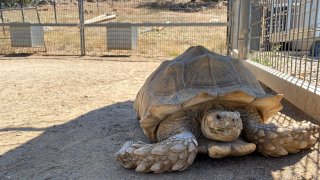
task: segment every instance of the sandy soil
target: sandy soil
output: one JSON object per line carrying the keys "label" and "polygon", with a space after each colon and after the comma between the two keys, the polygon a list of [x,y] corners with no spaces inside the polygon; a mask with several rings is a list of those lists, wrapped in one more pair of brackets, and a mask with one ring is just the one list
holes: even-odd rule
{"label": "sandy soil", "polygon": [[[0,179],[157,179],[274,179],[320,179],[319,142],[314,148],[292,155],[280,158],[268,158],[256,153],[241,157],[232,157],[220,159],[211,159],[206,156],[198,156],[193,165],[187,171],[162,174],[161,175],[136,173],[135,171],[122,168],[114,160],[113,155],[126,140],[139,140],[148,141],[139,127],[133,108],[133,101],[138,90],[150,73],[160,64],[161,60],[154,59],[134,58],[46,57],[0,57],[0,175]],[[307,119],[312,120],[291,105],[284,101],[285,109],[281,112],[298,120]]]}

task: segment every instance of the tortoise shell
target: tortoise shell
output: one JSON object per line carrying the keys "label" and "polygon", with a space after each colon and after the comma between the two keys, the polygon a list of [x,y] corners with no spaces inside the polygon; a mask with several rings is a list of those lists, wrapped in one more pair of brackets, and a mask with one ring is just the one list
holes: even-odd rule
{"label": "tortoise shell", "polygon": [[263,123],[269,118],[282,109],[281,100],[283,95],[270,95],[266,94],[259,83],[250,71],[244,67],[242,62],[227,56],[223,56],[210,51],[202,46],[195,46],[190,48],[182,54],[174,59],[169,61],[164,61],[148,78],[138,93],[134,104],[137,115],[144,132],[152,140],[157,141],[156,136],[156,131],[159,124],[164,118],[170,114],[175,113],[189,107],[210,101],[230,101],[241,104],[249,104],[257,108],[260,113]]}

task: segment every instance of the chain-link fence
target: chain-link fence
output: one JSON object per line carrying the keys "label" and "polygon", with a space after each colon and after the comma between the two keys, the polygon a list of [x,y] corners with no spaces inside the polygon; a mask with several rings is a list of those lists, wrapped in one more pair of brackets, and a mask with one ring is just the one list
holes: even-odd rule
{"label": "chain-link fence", "polygon": [[150,1],[144,0],[89,0],[85,1],[81,0],[77,1],[73,0],[66,1],[52,0],[35,0],[27,4],[22,1],[16,1],[10,5],[3,3],[1,4],[0,15],[0,34],[1,54],[20,53],[34,53],[50,55],[125,55],[162,56],[169,57],[178,55],[192,45],[203,45],[212,50],[222,54],[227,54],[227,16],[228,3],[221,1],[208,1],[198,0],[194,1],[177,0],[173,1],[165,0],[154,0]]}
{"label": "chain-link fence", "polygon": [[255,61],[299,79],[310,84],[310,86],[314,86],[314,90],[319,89],[319,65],[320,49],[320,0],[265,0],[263,1],[252,1],[251,22],[251,60]]}

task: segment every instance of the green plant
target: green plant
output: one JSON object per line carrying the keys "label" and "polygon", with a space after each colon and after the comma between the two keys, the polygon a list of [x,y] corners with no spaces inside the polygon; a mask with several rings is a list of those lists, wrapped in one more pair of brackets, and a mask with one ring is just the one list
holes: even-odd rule
{"label": "green plant", "polygon": [[175,51],[172,51],[168,52],[168,55],[171,57],[175,57],[179,55],[180,53]]}
{"label": "green plant", "polygon": [[272,49],[272,55],[276,55],[274,54],[281,49],[282,45],[279,43],[274,43],[272,46],[271,51]]}
{"label": "green plant", "polygon": [[269,57],[262,57],[257,56],[251,59],[251,60],[258,63],[268,67],[271,67],[272,65],[271,60],[270,62]]}

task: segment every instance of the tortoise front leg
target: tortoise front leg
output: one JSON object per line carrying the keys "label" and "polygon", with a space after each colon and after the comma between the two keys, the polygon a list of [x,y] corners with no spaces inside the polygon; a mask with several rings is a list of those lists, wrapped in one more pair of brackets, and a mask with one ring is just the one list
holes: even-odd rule
{"label": "tortoise front leg", "polygon": [[228,142],[224,142],[212,140],[204,138],[199,139],[198,153],[208,154],[211,158],[220,158],[228,156],[241,156],[252,153],[256,149],[256,145],[253,143],[249,143],[245,141],[240,137],[234,141]]}
{"label": "tortoise front leg", "polygon": [[266,156],[278,157],[286,155],[289,153],[296,153],[303,149],[311,148],[318,140],[319,136],[319,126],[306,121],[300,122],[294,120],[290,118],[279,114],[274,116],[271,122],[264,124],[260,123],[260,117],[258,113],[251,113],[253,114],[241,116],[243,123],[244,131],[244,135],[246,139],[253,143],[257,144],[257,150]]}
{"label": "tortoise front leg", "polygon": [[176,134],[161,142],[153,144],[146,144],[141,142],[135,143],[131,141],[125,143],[119,151],[115,155],[116,160],[120,162],[125,168],[135,168],[136,171],[143,172],[150,172],[159,173],[167,171],[181,171],[189,167],[193,162],[196,156],[197,152],[197,147],[198,143],[194,135],[190,132],[181,132],[183,133]]}

